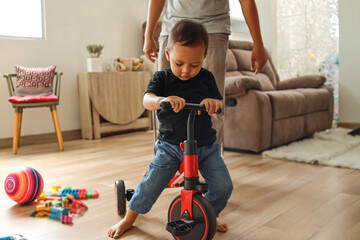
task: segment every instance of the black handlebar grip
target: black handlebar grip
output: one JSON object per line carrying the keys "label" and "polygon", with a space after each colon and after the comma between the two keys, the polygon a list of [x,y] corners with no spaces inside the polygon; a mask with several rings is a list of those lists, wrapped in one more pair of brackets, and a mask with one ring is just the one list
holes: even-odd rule
{"label": "black handlebar grip", "polygon": [[221,107],[220,109],[219,107],[218,110],[217,109],[216,114],[220,114],[222,111]]}
{"label": "black handlebar grip", "polygon": [[160,104],[161,111],[162,110],[171,110],[172,108],[171,103],[169,102],[162,101]]}

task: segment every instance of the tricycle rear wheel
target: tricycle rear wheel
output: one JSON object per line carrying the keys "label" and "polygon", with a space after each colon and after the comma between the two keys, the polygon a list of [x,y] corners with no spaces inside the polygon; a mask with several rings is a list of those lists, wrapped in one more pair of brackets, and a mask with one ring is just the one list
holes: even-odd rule
{"label": "tricycle rear wheel", "polygon": [[120,180],[116,180],[115,185],[116,198],[117,206],[117,210],[119,215],[123,214],[125,213],[126,205],[126,197],[125,188],[125,184],[123,180],[119,179]]}

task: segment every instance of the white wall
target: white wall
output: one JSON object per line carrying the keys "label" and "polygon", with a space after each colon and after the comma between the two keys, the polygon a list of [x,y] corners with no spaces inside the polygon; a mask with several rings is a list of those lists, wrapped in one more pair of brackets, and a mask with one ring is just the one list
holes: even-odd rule
{"label": "white wall", "polygon": [[360,77],[359,73],[360,57],[360,49],[359,45],[360,41],[360,32],[359,28],[360,18],[359,11],[360,13],[360,1],[358,0],[339,1],[339,18],[340,28],[339,51],[339,60],[340,68],[339,72],[340,86],[340,98],[339,102],[340,114],[340,122],[360,123]]}
{"label": "white wall", "polygon": [[[13,72],[15,64],[31,67],[38,67],[56,64],[58,71],[64,72],[61,88],[61,97],[58,111],[61,131],[80,129],[79,100],[77,90],[77,73],[86,71],[86,59],[88,55],[85,45],[92,44],[104,44],[102,59],[118,57],[138,57],[142,52],[142,32],[141,25],[146,19],[148,1],[140,0],[75,0],[67,0],[55,1],[45,0],[46,26],[46,40],[22,40],[0,39],[0,72],[2,80],[0,90],[0,109],[1,113],[0,138],[11,138],[13,134],[14,111],[11,105],[7,100],[9,96],[6,81],[2,78],[2,74]],[[23,115],[22,136],[46,133],[53,133],[54,129],[50,112],[47,107],[38,109],[25,109]]]}

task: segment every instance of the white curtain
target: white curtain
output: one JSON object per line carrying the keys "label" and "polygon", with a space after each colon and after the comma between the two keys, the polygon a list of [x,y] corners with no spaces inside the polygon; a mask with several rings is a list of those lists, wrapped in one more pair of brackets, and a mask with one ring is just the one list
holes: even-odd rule
{"label": "white curtain", "polygon": [[281,79],[286,79],[290,77],[313,74],[319,74],[324,75],[327,79],[326,84],[333,88],[334,92],[334,124],[338,123],[338,95],[339,91],[338,74],[338,47],[339,31],[338,8],[338,0],[276,0],[276,28],[277,26],[276,61],[277,67]]}

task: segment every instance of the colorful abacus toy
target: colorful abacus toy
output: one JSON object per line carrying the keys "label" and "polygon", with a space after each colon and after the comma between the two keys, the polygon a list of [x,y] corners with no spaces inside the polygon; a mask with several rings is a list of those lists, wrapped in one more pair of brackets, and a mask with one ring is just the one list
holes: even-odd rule
{"label": "colorful abacus toy", "polygon": [[29,167],[19,167],[11,173],[6,177],[4,186],[6,194],[14,201],[20,204],[28,204],[34,201],[39,197],[42,192],[44,185],[43,179],[39,172],[33,168]]}

